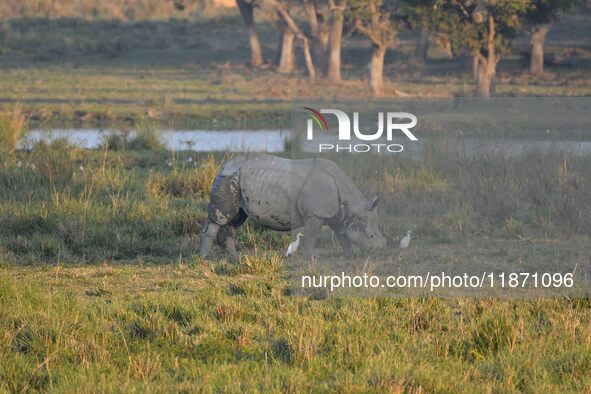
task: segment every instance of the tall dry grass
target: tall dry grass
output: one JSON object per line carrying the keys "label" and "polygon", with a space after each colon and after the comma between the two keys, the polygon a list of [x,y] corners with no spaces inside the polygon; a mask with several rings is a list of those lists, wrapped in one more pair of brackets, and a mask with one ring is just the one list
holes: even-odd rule
{"label": "tall dry grass", "polygon": [[332,157],[343,169],[366,196],[380,195],[380,211],[385,232],[391,234],[402,234],[409,229],[414,229],[418,236],[439,239],[461,236],[498,236],[515,238],[530,237],[554,238],[591,235],[591,178],[587,169],[591,163],[591,155],[580,154],[558,147],[547,149],[532,147],[517,154],[478,148],[471,151],[447,147],[444,138],[439,145],[427,146],[424,152],[417,156],[403,155],[392,158],[378,157],[367,157],[362,160],[351,160],[349,156],[337,155]]}
{"label": "tall dry grass", "polygon": [[[164,196],[186,198],[208,198],[214,180],[219,170],[219,165],[216,161],[213,155],[208,155],[206,159],[201,162],[194,162],[191,155],[191,162],[185,161],[180,168],[170,160],[169,163],[175,166],[170,173],[152,173],[148,182],[148,190],[151,195],[155,197],[162,197]],[[190,165],[194,163],[196,166]]]}
{"label": "tall dry grass", "polygon": [[25,131],[26,125],[26,118],[23,113],[21,105],[15,105],[9,113],[0,113],[0,161],[4,160],[15,151],[19,140]]}
{"label": "tall dry grass", "polygon": [[[169,152],[150,149],[109,151],[108,146],[102,151],[81,151],[63,141],[37,144],[32,151],[19,153],[20,167],[12,165],[0,171],[0,246],[16,260],[52,260],[58,257],[67,261],[84,261],[89,258],[126,259],[142,255],[154,257],[171,257],[193,253],[197,246],[197,238],[206,215],[210,189],[219,167],[228,157],[221,154],[204,155],[193,152]],[[431,150],[422,157],[399,157],[394,161],[377,157],[363,162],[343,163],[343,168],[366,197],[375,193],[381,196],[380,211],[383,233],[391,239],[411,228],[422,242],[433,244],[469,237],[476,239],[487,237],[518,239],[527,238],[558,239],[584,237],[591,233],[591,179],[587,172],[591,157],[570,155],[566,152],[550,152],[532,151],[519,157],[487,156],[477,153],[466,156]],[[253,222],[247,222],[238,233],[238,244],[252,255],[284,249],[289,235],[267,229]],[[318,247],[337,248],[329,230],[322,232]]]}
{"label": "tall dry grass", "polygon": [[31,152],[31,161],[35,168],[42,182],[49,186],[51,190],[64,187],[72,181],[75,171],[81,167],[77,166],[77,162],[82,156],[82,150],[72,145],[65,139],[59,139],[51,142],[41,141],[35,145]]}

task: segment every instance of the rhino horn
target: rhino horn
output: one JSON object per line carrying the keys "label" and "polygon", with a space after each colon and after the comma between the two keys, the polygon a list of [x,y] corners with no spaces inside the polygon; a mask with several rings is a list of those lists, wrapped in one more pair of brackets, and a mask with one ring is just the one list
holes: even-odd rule
{"label": "rhino horn", "polygon": [[374,196],[370,198],[369,199],[367,203],[367,210],[370,211],[371,211],[376,208],[379,202],[379,200],[378,196]]}

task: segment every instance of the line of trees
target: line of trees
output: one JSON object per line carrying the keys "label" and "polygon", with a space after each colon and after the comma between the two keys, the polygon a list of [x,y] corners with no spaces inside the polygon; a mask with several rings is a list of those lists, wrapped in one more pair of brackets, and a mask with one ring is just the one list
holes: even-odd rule
{"label": "line of trees", "polygon": [[[527,31],[531,38],[531,55],[530,73],[538,76],[544,73],[544,46],[547,34],[561,15],[576,6],[583,6],[587,0],[235,0],[248,32],[251,55],[250,63],[254,68],[267,65],[256,29],[255,12],[257,6],[262,5],[273,8],[278,15],[281,38],[278,58],[274,63],[279,73],[291,74],[295,67],[294,47],[296,40],[301,43],[307,72],[310,79],[325,78],[332,82],[341,82],[341,50],[344,29],[363,35],[372,46],[369,83],[370,90],[378,96],[382,93],[384,60],[386,52],[398,45],[397,36],[401,31],[421,29],[421,36],[413,58],[420,61],[425,59],[430,38],[443,48],[450,58],[468,54],[472,57],[472,72],[475,83],[475,96],[488,97],[494,94],[497,64],[509,52],[511,41],[520,31]],[[294,16],[304,14],[303,21]],[[185,0],[174,0],[177,5]]]}

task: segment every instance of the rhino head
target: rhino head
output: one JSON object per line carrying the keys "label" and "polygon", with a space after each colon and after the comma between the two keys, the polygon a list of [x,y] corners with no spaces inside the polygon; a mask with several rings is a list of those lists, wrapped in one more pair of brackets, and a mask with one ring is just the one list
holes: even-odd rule
{"label": "rhino head", "polygon": [[379,220],[377,205],[379,201],[377,195],[360,204],[350,207],[349,216],[345,223],[345,236],[354,244],[363,250],[381,249],[386,247],[387,241],[380,231],[378,226]]}

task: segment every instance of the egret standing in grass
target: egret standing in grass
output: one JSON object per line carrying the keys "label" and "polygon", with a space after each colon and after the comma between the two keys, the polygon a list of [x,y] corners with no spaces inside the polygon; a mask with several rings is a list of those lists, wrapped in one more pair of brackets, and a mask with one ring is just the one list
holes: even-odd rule
{"label": "egret standing in grass", "polygon": [[289,257],[293,255],[297,250],[299,246],[300,242],[300,238],[304,236],[303,235],[302,233],[297,233],[296,238],[296,240],[291,243],[290,244],[285,254],[285,257]]}
{"label": "egret standing in grass", "polygon": [[409,245],[411,240],[411,231],[409,230],[408,229],[407,234],[400,242],[399,247],[402,249],[408,248]]}

